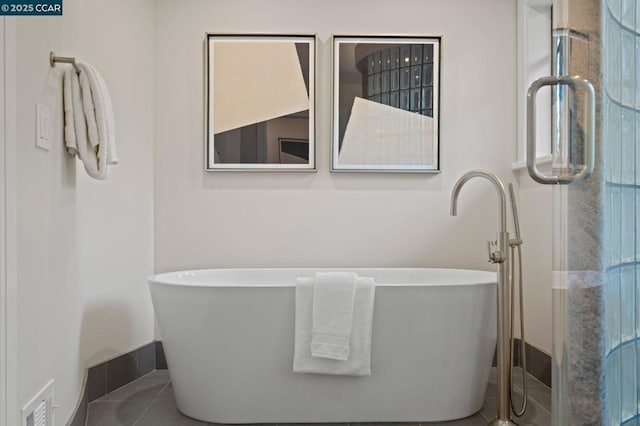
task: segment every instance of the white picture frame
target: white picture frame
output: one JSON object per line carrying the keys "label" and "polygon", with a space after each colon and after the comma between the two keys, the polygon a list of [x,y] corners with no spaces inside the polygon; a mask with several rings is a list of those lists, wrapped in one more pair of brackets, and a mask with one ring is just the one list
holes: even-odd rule
{"label": "white picture frame", "polygon": [[331,172],[377,172],[440,173],[439,145],[440,97],[440,74],[441,36],[362,36],[334,35],[332,41],[333,50],[332,155]]}
{"label": "white picture frame", "polygon": [[[315,125],[317,42],[317,35],[245,34],[207,34],[205,41],[205,171],[316,171]],[[308,161],[303,164],[280,164],[279,159],[279,142],[281,138],[296,139],[305,139],[309,141]]]}

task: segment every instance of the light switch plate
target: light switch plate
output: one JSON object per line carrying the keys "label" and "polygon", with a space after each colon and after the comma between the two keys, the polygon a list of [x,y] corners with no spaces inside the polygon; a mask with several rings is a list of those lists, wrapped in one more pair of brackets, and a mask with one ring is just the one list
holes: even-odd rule
{"label": "light switch plate", "polygon": [[49,108],[44,104],[40,103],[36,103],[36,147],[40,148],[49,152],[50,148],[50,135],[51,113]]}

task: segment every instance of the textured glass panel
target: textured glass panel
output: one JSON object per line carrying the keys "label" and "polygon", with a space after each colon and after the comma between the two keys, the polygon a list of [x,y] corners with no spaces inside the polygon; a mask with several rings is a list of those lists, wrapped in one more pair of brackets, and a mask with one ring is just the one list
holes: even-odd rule
{"label": "textured glass panel", "polygon": [[605,387],[606,385],[605,394],[608,417],[606,424],[619,425],[621,421],[620,414],[620,376],[619,351],[617,349],[607,358],[605,368]]}
{"label": "textured glass panel", "polygon": [[[603,106],[603,112],[604,116],[603,125],[604,140],[603,149],[603,157],[605,162],[605,166],[603,170],[604,180],[611,183],[611,159],[610,148],[611,142],[615,137],[614,132],[614,128],[612,124],[612,120],[613,106],[611,101],[606,97]],[[640,118],[636,124],[640,126]]]}
{"label": "textured glass panel", "polygon": [[371,77],[367,78],[367,97],[369,97],[373,96],[374,92],[374,88],[373,83],[374,85],[373,78],[370,76]]}
{"label": "textured glass panel", "polygon": [[411,89],[411,106],[410,104],[411,111],[419,111],[421,106],[420,98],[421,93],[421,89]]}
{"label": "textured glass panel", "polygon": [[612,38],[614,36],[613,25],[613,21],[610,15],[608,14],[604,17],[605,25],[603,31],[604,35],[603,40],[603,57],[604,61],[603,68],[604,69],[603,82],[606,94],[610,94],[611,90],[611,82],[613,71],[613,59],[612,61],[613,54],[611,50]]}
{"label": "textured glass panel", "polygon": [[621,220],[621,262],[633,262],[635,259],[635,233],[636,195],[633,187],[624,187],[621,191],[622,197]]}
{"label": "textured glass panel", "polygon": [[431,109],[433,104],[432,99],[432,87],[425,87],[421,90],[423,91],[422,104],[422,108],[425,109]]}
{"label": "textured glass panel", "polygon": [[612,237],[611,226],[612,206],[613,194],[610,187],[607,186],[604,193],[604,222],[603,226],[604,230],[604,238],[605,254],[604,259],[605,267],[610,268],[608,267],[614,266],[612,261],[611,250],[611,243],[613,239]]}
{"label": "textured glass panel", "polygon": [[621,71],[622,87],[621,100],[624,105],[633,106],[634,104],[635,89],[634,85],[635,81],[635,39],[633,35],[627,31],[621,31],[622,36],[621,41]]}
{"label": "textured glass panel", "polygon": [[636,268],[636,322],[636,336],[640,337],[640,265],[637,265]]}
{"label": "textured glass panel", "polygon": [[400,88],[403,89],[408,89],[410,86],[410,79],[411,81],[410,72],[410,68],[402,68],[400,71]]}
{"label": "textured glass panel", "polygon": [[380,52],[376,52],[374,55],[374,71],[375,73],[379,73],[381,70],[381,65],[382,67],[381,60],[381,54]]}
{"label": "textured glass panel", "polygon": [[375,62],[374,57],[370,55],[369,57],[368,55],[368,61],[367,66],[368,74],[370,75],[374,73]]}
{"label": "textured glass panel", "polygon": [[[637,387],[638,408],[639,413],[640,411],[640,367],[639,369],[636,365],[637,371],[636,379]],[[636,360],[640,360],[640,342],[636,342]]]}
{"label": "textured glass panel", "polygon": [[395,91],[399,90],[399,69],[395,69],[390,71],[390,90]]}
{"label": "textured glass panel", "polygon": [[429,44],[423,46],[423,63],[428,63],[433,62],[433,45]]}
{"label": "textured glass panel", "polygon": [[386,71],[389,69],[390,61],[389,51],[390,50],[386,49],[381,52],[381,69],[382,71]]}
{"label": "textured glass panel", "polygon": [[433,117],[433,111],[431,110],[423,110],[421,113],[421,114],[426,116]]}
{"label": "textured glass panel", "polygon": [[621,167],[621,182],[625,184],[634,184],[635,180],[635,173],[634,169],[635,165],[635,113],[632,111],[624,109],[622,113],[621,122],[622,120],[621,131],[621,158],[622,162]]}
{"label": "textured glass panel", "polygon": [[[635,69],[634,73],[635,79],[635,105],[636,109],[640,109],[640,39],[636,36],[635,45]],[[637,9],[640,10],[640,8]]]}
{"label": "textured glass panel", "polygon": [[616,265],[620,263],[621,223],[621,195],[619,187],[613,187],[611,190],[611,204],[609,221],[611,237],[610,241],[611,265]]}
{"label": "textured glass panel", "polygon": [[401,46],[400,51],[400,65],[401,67],[405,67],[410,66],[411,60],[411,49],[410,45],[404,45],[406,46]]}
{"label": "textured glass panel", "polygon": [[609,118],[607,124],[608,128],[607,149],[607,158],[610,171],[609,181],[616,183],[620,183],[621,175],[621,108],[614,104],[609,104]]}
{"label": "textured glass panel", "polygon": [[[636,225],[635,229],[636,245],[636,259],[635,257],[636,262],[640,262],[640,189],[636,188]],[[639,300],[638,306],[640,306],[640,298]],[[640,337],[640,332],[639,335]]]}
{"label": "textured glass panel", "polygon": [[634,29],[635,25],[635,6],[636,0],[622,0],[622,24],[631,29]]}
{"label": "textured glass panel", "polygon": [[389,104],[390,106],[398,108],[399,106],[399,94],[396,90],[396,92],[391,92],[389,95]]}
{"label": "textured glass panel", "polygon": [[422,79],[423,85],[427,86],[428,85],[433,85],[433,64],[424,64],[423,67],[422,75]]}
{"label": "textured glass panel", "polygon": [[603,256],[604,266],[606,268],[612,267],[611,260],[610,250],[611,236],[611,230],[609,229],[610,225],[612,192],[611,192],[610,188],[606,188],[604,194],[604,210],[603,214],[604,220],[604,246],[605,246],[604,250],[605,256]]}
{"label": "textured glass panel", "polygon": [[399,54],[399,49],[398,47],[394,47],[389,50],[389,56],[390,54],[389,63],[389,68],[392,69],[398,68],[400,59]]}
{"label": "textured glass panel", "polygon": [[622,268],[621,276],[620,314],[621,326],[621,342],[629,341],[635,338],[635,305],[636,301],[635,294],[635,268],[632,266]]}
{"label": "textured glass panel", "polygon": [[608,0],[609,6],[611,10],[611,12],[616,19],[619,19],[621,15],[621,0]]}
{"label": "textured glass panel", "polygon": [[409,99],[410,97],[409,90],[403,90],[401,91],[400,92],[400,96],[399,107],[404,110],[409,110]]}
{"label": "textured glass panel", "polygon": [[384,104],[385,105],[389,105],[389,93],[384,93],[380,95],[380,103]]}
{"label": "textured glass panel", "polygon": [[411,67],[411,87],[413,88],[420,87],[421,85],[422,67],[420,66],[415,66]]}
{"label": "textured glass panel", "polygon": [[609,55],[608,66],[609,70],[608,87],[609,95],[615,100],[620,101],[620,34],[620,30],[618,26],[614,24],[608,26],[607,37],[607,45],[605,50]]}
{"label": "textured glass panel", "polygon": [[389,72],[382,72],[380,76],[381,92],[384,93],[389,91],[390,84],[389,83]]}
{"label": "textured glass panel", "polygon": [[620,306],[620,295],[619,291],[620,279],[620,272],[618,268],[607,272],[607,277],[605,306],[606,326],[606,336],[607,340],[606,345],[607,350],[610,350],[619,344],[620,340],[620,328],[619,324]]}
{"label": "textured glass panel", "polygon": [[380,95],[376,95],[374,96],[370,99],[374,102],[380,103],[381,100]]}
{"label": "textured glass panel", "polygon": [[422,60],[422,45],[412,45],[411,48],[411,64],[414,65],[421,64]]}
{"label": "textured glass panel", "polygon": [[635,342],[622,346],[621,353],[621,400],[622,418],[623,420],[631,418],[637,414],[637,386],[636,347]]}
{"label": "textured glass panel", "polygon": [[636,161],[635,171],[636,173],[636,185],[640,185],[640,113],[636,113],[636,133],[635,138],[636,144],[635,142],[636,153],[635,151]]}

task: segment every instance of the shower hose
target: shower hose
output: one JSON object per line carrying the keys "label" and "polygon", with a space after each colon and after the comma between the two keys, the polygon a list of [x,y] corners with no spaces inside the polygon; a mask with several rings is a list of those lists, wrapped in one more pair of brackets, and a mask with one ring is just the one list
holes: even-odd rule
{"label": "shower hose", "polygon": [[[512,411],[516,417],[520,417],[525,413],[527,406],[527,395],[526,360],[525,343],[524,320],[523,287],[522,257],[521,244],[515,244],[510,246],[511,254],[511,267],[512,275],[510,281],[511,284],[510,293],[510,315],[509,334],[511,341],[511,354],[509,378],[510,382],[511,395],[510,402]],[[520,334],[521,338],[519,355],[522,372],[523,399],[521,407],[516,408],[513,396],[513,376],[515,344],[515,340],[513,337],[514,319],[515,313],[514,305],[516,282],[515,265],[516,261],[514,255],[517,248],[518,261],[517,276],[519,299],[519,310]]]}

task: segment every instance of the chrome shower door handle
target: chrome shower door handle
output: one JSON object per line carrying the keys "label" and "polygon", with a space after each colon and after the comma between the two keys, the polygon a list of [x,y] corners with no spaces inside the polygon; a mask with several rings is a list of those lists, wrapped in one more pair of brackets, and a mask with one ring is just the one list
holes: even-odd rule
{"label": "chrome shower door handle", "polygon": [[[527,100],[527,166],[529,174],[536,182],[543,184],[568,184],[582,181],[589,177],[594,170],[595,160],[595,92],[593,86],[589,81],[578,76],[548,76],[540,78],[532,83],[528,91]],[[574,92],[579,89],[585,93],[583,121],[584,159],[585,164],[579,167],[577,172],[552,175],[545,175],[538,170],[536,162],[536,96],[539,89],[545,86],[558,86],[565,85],[573,88]]]}

